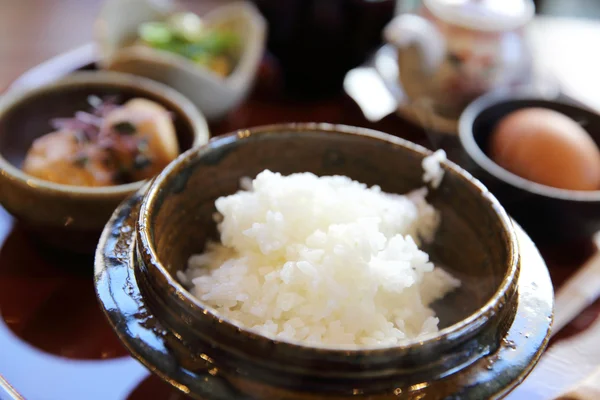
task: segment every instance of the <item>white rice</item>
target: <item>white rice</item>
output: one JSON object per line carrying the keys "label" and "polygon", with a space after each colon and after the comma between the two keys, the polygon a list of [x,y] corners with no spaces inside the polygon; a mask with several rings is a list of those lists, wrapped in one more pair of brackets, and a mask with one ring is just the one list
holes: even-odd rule
{"label": "white rice", "polygon": [[443,178],[444,172],[441,163],[447,159],[446,154],[444,150],[440,149],[435,152],[429,156],[424,158],[422,162],[422,166],[424,171],[423,177],[423,181],[430,184],[432,188],[438,188]]}
{"label": "white rice", "polygon": [[378,186],[370,187],[342,176],[318,177],[307,172],[285,176],[267,170],[259,174],[252,182],[244,181],[245,190],[216,200],[216,207],[221,218],[218,224],[222,243],[208,243],[204,254],[191,256],[187,270],[178,274],[181,281],[189,287],[192,294],[237,325],[275,339],[321,347],[373,347],[393,345],[438,330],[438,319],[429,305],[460,285],[459,281],[431,263],[427,254],[418,248],[420,241],[432,240],[439,223],[439,213],[425,201],[426,188],[403,196],[384,193]]}

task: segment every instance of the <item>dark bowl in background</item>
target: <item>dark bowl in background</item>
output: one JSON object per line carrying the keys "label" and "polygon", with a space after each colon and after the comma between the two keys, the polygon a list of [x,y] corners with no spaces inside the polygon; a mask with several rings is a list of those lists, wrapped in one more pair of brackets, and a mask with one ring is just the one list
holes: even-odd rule
{"label": "dark bowl in background", "polygon": [[[213,139],[207,145],[188,151],[167,167],[155,180],[143,198],[132,253],[123,257],[132,260],[134,273],[142,297],[167,334],[181,339],[185,347],[169,344],[180,363],[200,371],[205,367],[201,360],[213,360],[219,372],[219,378],[228,382],[245,396],[215,396],[207,398],[248,398],[322,399],[326,393],[337,399],[379,398],[370,394],[394,390],[400,382],[405,387],[455,373],[454,378],[477,371],[490,375],[487,367],[466,367],[503,344],[501,340],[514,317],[516,292],[520,260],[513,226],[501,206],[483,186],[454,164],[444,161],[445,175],[440,187],[430,192],[427,199],[442,213],[442,221],[434,242],[426,248],[433,258],[462,280],[462,287],[433,305],[440,318],[441,331],[393,347],[377,349],[327,349],[282,342],[258,335],[239,326],[191,295],[176,279],[177,272],[184,268],[190,255],[201,253],[207,238],[215,236],[214,203],[218,197],[235,193],[242,177],[255,175],[265,169],[287,174],[306,171],[321,175],[344,175],[392,193],[405,193],[422,186],[422,161],[430,152],[410,142],[365,129],[323,124],[290,124],[254,128]],[[123,231],[110,222],[99,245],[96,261],[97,277],[112,263],[103,255],[113,253],[107,234],[123,237]],[[497,382],[488,386],[485,393],[496,393],[513,384],[519,369],[510,367],[503,372]],[[168,375],[176,373],[163,361],[153,364],[146,364]],[[449,383],[444,389],[429,387],[430,395],[446,391],[455,392],[462,390]],[[201,399],[202,386],[189,389]],[[347,388],[358,388],[353,395]],[[102,286],[102,279],[97,278],[97,285]],[[471,395],[462,398],[483,398]]]}
{"label": "dark bowl in background", "polygon": [[577,191],[554,188],[524,179],[502,168],[488,157],[489,138],[498,122],[510,113],[519,109],[531,107],[541,107],[557,111],[577,121],[590,135],[596,143],[600,145],[600,115],[568,99],[545,99],[525,91],[487,94],[476,100],[468,106],[460,117],[459,126],[459,137],[465,153],[463,166],[484,184],[498,199],[508,212],[527,232],[536,241],[546,243],[562,241],[575,241],[589,238],[600,229],[600,190],[592,191]]}
{"label": "dark bowl in background", "polygon": [[268,22],[269,27],[267,48],[277,59],[281,68],[286,91],[294,96],[306,98],[322,97],[340,92],[346,72],[363,62],[382,43],[381,32],[394,15],[396,0],[253,0]]}

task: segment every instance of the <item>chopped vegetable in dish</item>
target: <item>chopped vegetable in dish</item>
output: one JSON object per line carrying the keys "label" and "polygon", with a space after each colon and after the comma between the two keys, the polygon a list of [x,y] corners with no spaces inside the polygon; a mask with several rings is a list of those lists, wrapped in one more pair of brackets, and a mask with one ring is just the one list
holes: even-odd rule
{"label": "chopped vegetable in dish", "polygon": [[206,26],[200,17],[192,13],[179,13],[171,16],[163,22],[155,21],[141,24],[138,30],[138,35],[141,43],[156,49],[166,51],[180,55],[204,67],[208,68],[220,76],[225,77],[231,73],[237,61],[240,44],[240,39],[237,34],[228,30],[215,28]]}

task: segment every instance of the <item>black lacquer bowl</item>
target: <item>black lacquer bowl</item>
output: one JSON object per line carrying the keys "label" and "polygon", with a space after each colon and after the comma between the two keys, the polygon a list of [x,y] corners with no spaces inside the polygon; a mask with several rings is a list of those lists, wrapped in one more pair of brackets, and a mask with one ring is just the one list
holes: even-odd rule
{"label": "black lacquer bowl", "polygon": [[385,134],[357,128],[315,124],[265,126],[216,138],[207,145],[187,152],[163,171],[150,187],[124,203],[116,212],[104,232],[97,251],[95,281],[99,300],[117,334],[135,357],[168,382],[199,399],[395,399],[426,395],[428,399],[448,398],[475,399],[502,397],[523,379],[534,366],[547,342],[552,316],[552,287],[545,265],[531,241],[513,224],[495,198],[479,183],[453,163],[444,163],[445,176],[441,186],[429,194],[429,201],[442,212],[442,223],[433,245],[426,250],[463,282],[461,288],[434,305],[440,319],[441,331],[398,346],[374,349],[322,349],[272,340],[240,328],[192,296],[175,280],[175,272],[185,267],[189,256],[202,251],[205,240],[216,232],[212,217],[215,199],[238,190],[240,177],[254,176],[266,168],[286,174],[307,171],[322,175],[342,174],[393,193],[403,193],[422,186],[422,159],[430,153],[423,148]]}
{"label": "black lacquer bowl", "polygon": [[600,229],[600,190],[592,191],[578,191],[553,188],[524,179],[502,168],[487,156],[490,135],[501,119],[516,110],[529,107],[547,108],[561,113],[580,123],[598,145],[600,145],[600,115],[567,99],[557,100],[547,100],[527,91],[501,92],[485,95],[469,105],[460,118],[459,127],[460,140],[467,157],[465,167],[495,195],[508,212],[536,241],[548,243],[564,241],[579,240],[589,238]]}

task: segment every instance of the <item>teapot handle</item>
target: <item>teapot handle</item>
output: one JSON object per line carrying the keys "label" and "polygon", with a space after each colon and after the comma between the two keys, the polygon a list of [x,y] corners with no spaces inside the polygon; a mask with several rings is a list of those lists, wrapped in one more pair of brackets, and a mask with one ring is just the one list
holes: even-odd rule
{"label": "teapot handle", "polygon": [[427,73],[434,73],[445,57],[446,47],[445,39],[435,25],[426,19],[420,16],[412,14],[403,14],[396,17],[385,27],[383,32],[384,38],[387,42],[393,45],[401,51],[406,48],[411,46],[416,45],[422,55],[424,68]]}

